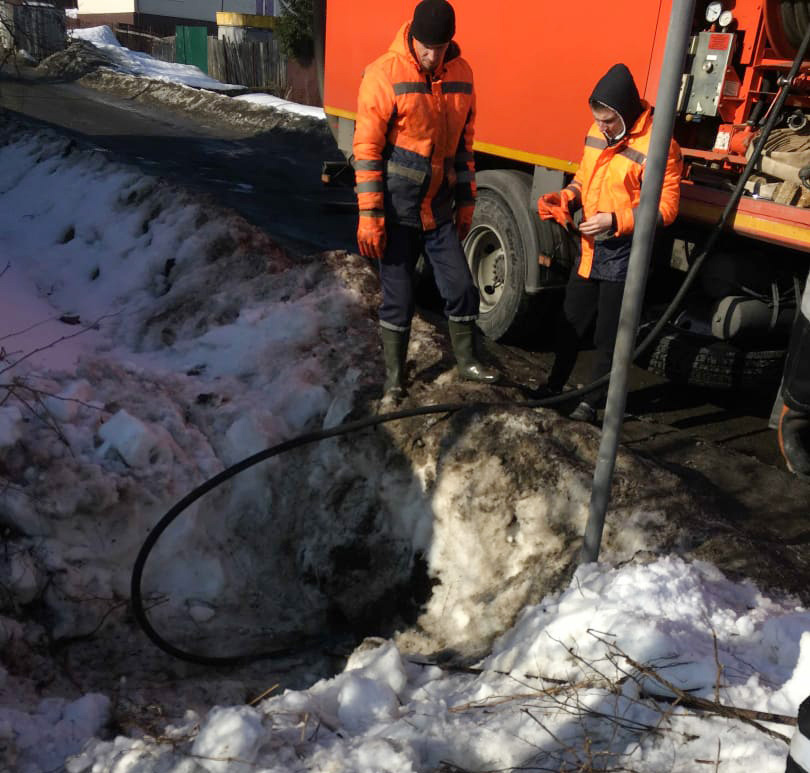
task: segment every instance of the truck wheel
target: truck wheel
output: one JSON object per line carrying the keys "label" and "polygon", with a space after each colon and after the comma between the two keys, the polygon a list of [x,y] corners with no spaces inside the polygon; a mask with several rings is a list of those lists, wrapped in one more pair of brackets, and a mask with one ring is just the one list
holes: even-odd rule
{"label": "truck wheel", "polygon": [[678,332],[671,332],[664,335],[645,353],[638,360],[639,365],[673,382],[719,389],[742,389],[750,391],[771,391],[778,386],[781,380],[786,354],[784,350],[753,349],[743,349],[725,342],[700,336]]}
{"label": "truck wheel", "polygon": [[525,291],[527,260],[535,260],[538,253],[537,234],[530,216],[529,205],[531,178],[524,173],[501,170],[487,170],[477,174],[478,196],[471,229],[463,244],[472,275],[480,295],[479,327],[488,338],[500,339],[511,329],[516,328],[528,310],[529,297]]}

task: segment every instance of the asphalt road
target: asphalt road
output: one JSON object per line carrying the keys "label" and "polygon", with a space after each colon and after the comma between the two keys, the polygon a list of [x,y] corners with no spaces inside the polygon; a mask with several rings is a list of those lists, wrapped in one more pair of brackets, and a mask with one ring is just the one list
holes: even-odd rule
{"label": "asphalt road", "polygon": [[[209,125],[193,116],[86,89],[77,84],[0,79],[0,106],[30,121],[71,135],[120,159],[178,184],[212,195],[221,203],[236,210],[279,241],[303,249],[354,249],[355,211],[351,189],[326,189],[320,182],[321,162],[342,158],[336,148],[322,136],[284,130],[256,134],[233,127]],[[768,427],[773,396],[720,392],[675,385],[634,366],[631,377],[623,439],[628,446],[671,466],[730,510],[740,513],[741,523],[758,530],[764,517],[778,532],[810,545],[810,533],[804,524],[810,512],[810,487],[786,472],[777,447],[776,433]],[[542,382],[552,362],[542,327],[535,338],[510,345],[487,342],[485,355],[520,385]],[[573,377],[574,382],[586,383],[590,354],[583,352]],[[429,308],[424,312],[428,318],[440,316]]]}
{"label": "asphalt road", "polygon": [[356,210],[350,188],[327,188],[320,182],[321,165],[324,160],[342,160],[342,155],[327,136],[282,130],[261,133],[223,124],[206,123],[198,117],[167,108],[163,109],[69,83],[0,76],[0,106],[34,123],[63,132],[104,151],[113,158],[193,190],[213,195],[219,202],[240,212],[245,218],[274,236],[277,241],[301,249],[352,249],[354,242],[352,215]]}

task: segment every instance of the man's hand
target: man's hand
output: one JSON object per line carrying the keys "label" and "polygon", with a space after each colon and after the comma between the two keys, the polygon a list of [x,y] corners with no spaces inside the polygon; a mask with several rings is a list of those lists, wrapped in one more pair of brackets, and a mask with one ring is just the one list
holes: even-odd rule
{"label": "man's hand", "polygon": [[611,213],[599,212],[580,223],[579,230],[582,234],[592,237],[610,231],[615,230],[613,223],[613,217]]}
{"label": "man's hand", "polygon": [[463,242],[470,230],[472,222],[474,210],[474,205],[466,205],[468,206],[459,207],[456,212],[455,221],[459,240]]}
{"label": "man's hand", "polygon": [[387,239],[386,240],[385,220],[381,217],[373,217],[361,215],[359,219],[357,234],[357,238],[360,254],[366,257],[381,260],[384,256]]}

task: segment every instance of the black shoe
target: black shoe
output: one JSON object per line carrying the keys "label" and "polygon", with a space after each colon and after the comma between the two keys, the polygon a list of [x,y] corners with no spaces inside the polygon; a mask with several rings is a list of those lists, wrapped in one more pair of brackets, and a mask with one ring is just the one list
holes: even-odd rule
{"label": "black shoe", "polygon": [[591,423],[595,423],[596,419],[596,409],[588,403],[584,401],[577,406],[569,416],[569,419],[575,421]]}
{"label": "black shoe", "polygon": [[561,394],[561,389],[554,389],[547,384],[539,386],[535,389],[527,388],[524,391],[529,399],[535,401],[543,400],[555,397]]}

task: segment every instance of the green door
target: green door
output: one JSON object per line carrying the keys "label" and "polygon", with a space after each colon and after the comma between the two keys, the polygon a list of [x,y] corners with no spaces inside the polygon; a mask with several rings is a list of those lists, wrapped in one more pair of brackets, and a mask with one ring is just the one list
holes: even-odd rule
{"label": "green door", "polygon": [[175,57],[177,63],[190,64],[198,67],[207,74],[208,68],[207,28],[203,26],[176,26],[176,48]]}

